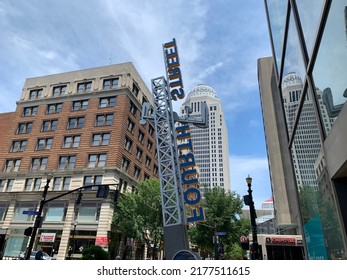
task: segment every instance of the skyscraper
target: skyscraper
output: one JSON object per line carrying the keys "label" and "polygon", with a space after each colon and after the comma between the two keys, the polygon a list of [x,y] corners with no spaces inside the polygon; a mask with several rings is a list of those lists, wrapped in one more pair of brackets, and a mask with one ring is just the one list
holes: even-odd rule
{"label": "skyscraper", "polygon": [[208,128],[200,128],[190,124],[190,132],[192,136],[193,147],[194,149],[195,162],[199,170],[199,175],[200,187],[202,190],[217,187],[221,187],[230,192],[230,175],[229,164],[228,141],[228,132],[222,108],[221,102],[213,88],[204,84],[200,84],[193,88],[180,108],[180,116],[185,115],[189,109],[190,116],[201,116],[201,103],[206,103],[209,110]]}

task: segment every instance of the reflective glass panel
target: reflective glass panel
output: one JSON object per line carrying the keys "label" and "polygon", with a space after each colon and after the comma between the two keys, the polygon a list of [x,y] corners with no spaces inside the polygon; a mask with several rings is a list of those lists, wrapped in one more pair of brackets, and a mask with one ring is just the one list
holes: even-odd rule
{"label": "reflective glass panel", "polygon": [[295,131],[293,144],[291,148],[294,169],[298,190],[300,206],[303,224],[303,231],[307,249],[308,259],[312,260],[321,259],[332,259],[335,253],[343,249],[342,235],[337,216],[337,211],[335,206],[331,199],[333,195],[331,186],[324,159],[319,131],[311,91],[309,91],[305,98],[297,127]]}
{"label": "reflective glass panel", "polygon": [[281,59],[283,46],[283,42],[285,25],[285,19],[287,7],[287,1],[269,0],[266,1],[268,9],[270,26],[274,46],[274,50],[275,54],[277,67],[278,71],[280,71],[281,64]]}
{"label": "reflective glass panel", "polygon": [[326,134],[328,134],[346,99],[347,95],[347,78],[346,80],[347,65],[347,0],[341,1],[333,1],[330,10],[317,58],[313,71],[313,76],[315,85],[321,93],[321,101],[320,111]]}
{"label": "reflective glass panel", "polygon": [[303,61],[298,39],[297,32],[292,16],[290,19],[289,28],[285,58],[283,71],[282,86],[282,92],[287,123],[289,136],[291,136],[295,119],[297,113],[297,109],[299,105],[300,99],[304,85],[305,75],[305,67]]}
{"label": "reflective glass panel", "polygon": [[300,19],[300,20],[305,39],[307,49],[309,56],[311,56],[315,38],[317,34],[318,26],[320,18],[322,12],[322,8],[325,1],[323,0],[298,0],[296,1]]}

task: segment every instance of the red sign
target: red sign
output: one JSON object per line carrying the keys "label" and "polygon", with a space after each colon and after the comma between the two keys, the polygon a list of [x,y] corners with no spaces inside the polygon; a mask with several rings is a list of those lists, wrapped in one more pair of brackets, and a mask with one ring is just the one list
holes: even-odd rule
{"label": "red sign", "polygon": [[40,238],[40,242],[54,242],[55,240],[56,233],[41,233]]}
{"label": "red sign", "polygon": [[267,243],[276,244],[287,244],[294,245],[296,244],[296,240],[295,238],[285,237],[267,237],[266,240]]}
{"label": "red sign", "polygon": [[107,246],[108,244],[108,240],[107,236],[97,236],[95,241],[95,245],[102,245]]}

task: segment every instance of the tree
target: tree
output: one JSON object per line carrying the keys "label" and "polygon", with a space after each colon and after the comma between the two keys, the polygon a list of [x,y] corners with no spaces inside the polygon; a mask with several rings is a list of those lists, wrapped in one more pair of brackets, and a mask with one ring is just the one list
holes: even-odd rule
{"label": "tree", "polygon": [[133,192],[126,193],[119,198],[116,212],[113,218],[113,224],[124,232],[128,238],[133,238],[137,241],[146,242],[149,248],[153,248],[152,257],[156,258],[156,249],[163,239],[163,233],[162,212],[161,203],[160,184],[158,179],[149,179],[140,182],[136,190]]}
{"label": "tree", "polygon": [[219,236],[220,242],[224,244],[225,257],[232,259],[237,259],[241,258],[239,251],[235,244],[239,244],[240,236],[249,234],[250,230],[250,222],[246,219],[241,219],[239,215],[242,213],[243,202],[239,195],[234,192],[227,192],[222,188],[217,187],[210,190],[206,190],[204,194],[205,197],[201,205],[205,208],[206,218],[205,222],[198,223],[189,227],[189,235],[191,242],[200,248],[202,257],[207,257],[207,255],[214,255],[216,248],[216,244],[213,243],[213,237],[215,232],[226,232],[226,236]]}
{"label": "tree", "polygon": [[82,259],[85,260],[109,260],[109,253],[103,250],[102,247],[95,245],[89,247],[82,252]]}

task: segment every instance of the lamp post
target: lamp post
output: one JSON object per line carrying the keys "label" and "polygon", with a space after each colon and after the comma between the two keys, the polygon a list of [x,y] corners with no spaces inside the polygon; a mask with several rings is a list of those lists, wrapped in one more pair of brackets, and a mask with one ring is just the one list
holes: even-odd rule
{"label": "lamp post", "polygon": [[33,243],[34,244],[38,228],[41,227],[42,219],[42,213],[44,205],[46,201],[46,198],[50,182],[53,177],[50,173],[48,176],[47,174],[46,184],[44,187],[44,189],[42,195],[38,212],[36,216],[30,239],[29,245],[26,251],[26,254],[25,259],[29,261],[30,257],[33,247]]}
{"label": "lamp post", "polygon": [[251,259],[253,260],[257,260],[259,259],[258,250],[257,228],[256,221],[256,215],[253,198],[252,195],[252,188],[251,190],[252,183],[252,179],[248,174],[248,178],[247,176],[246,180],[248,188],[248,200],[250,209],[250,213],[252,230],[252,237],[253,241],[251,247],[252,250],[251,255]]}
{"label": "lamp post", "polygon": [[73,257],[73,256],[75,249],[76,245],[75,247],[76,243],[75,236],[77,224],[77,222],[75,219],[74,223],[74,227],[72,235],[71,248],[71,253],[69,253],[69,259],[72,259]]}

